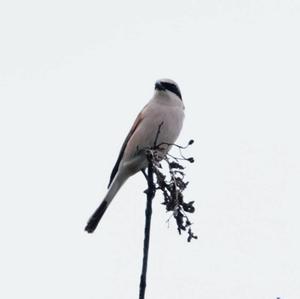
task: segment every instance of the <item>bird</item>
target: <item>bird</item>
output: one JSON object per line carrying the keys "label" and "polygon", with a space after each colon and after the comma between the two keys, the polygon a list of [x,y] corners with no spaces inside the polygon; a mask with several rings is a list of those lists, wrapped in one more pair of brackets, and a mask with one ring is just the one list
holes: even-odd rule
{"label": "bird", "polygon": [[158,149],[161,160],[167,153],[177,139],[183,126],[185,105],[183,103],[181,92],[177,83],[170,79],[159,79],[155,83],[154,95],[138,115],[122,145],[119,155],[111,173],[108,186],[108,190],[104,198],[99,206],[89,219],[85,228],[88,233],[93,233],[108,207],[120,189],[127,179],[140,171],[144,171],[149,163],[144,149],[153,147],[154,143],[163,145]]}

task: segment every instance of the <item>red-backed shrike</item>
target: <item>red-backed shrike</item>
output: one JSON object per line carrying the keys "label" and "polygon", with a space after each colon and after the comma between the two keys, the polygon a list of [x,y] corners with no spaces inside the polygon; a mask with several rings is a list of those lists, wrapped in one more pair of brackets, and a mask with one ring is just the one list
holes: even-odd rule
{"label": "red-backed shrike", "polygon": [[[116,163],[112,171],[108,187],[108,191],[102,202],[89,220],[85,228],[88,233],[92,233],[96,228],[104,213],[111,202],[121,187],[129,177],[146,168],[148,164],[148,161],[144,149],[153,147],[157,136],[156,145],[164,143],[169,144],[173,144],[176,140],[182,128],[184,117],[184,107],[180,90],[177,84],[173,81],[169,79],[160,79],[155,84],[155,92],[153,97],[138,115],[133,125],[122,146]],[[160,153],[163,157],[171,147],[168,145],[160,146]],[[157,138],[158,128],[160,127],[160,131]]]}

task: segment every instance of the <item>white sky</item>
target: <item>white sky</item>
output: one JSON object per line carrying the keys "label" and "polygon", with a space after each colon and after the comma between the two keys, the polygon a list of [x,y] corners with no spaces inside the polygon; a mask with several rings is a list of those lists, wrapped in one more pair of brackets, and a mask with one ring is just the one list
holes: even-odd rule
{"label": "white sky", "polygon": [[145,197],[142,193],[146,186],[144,179],[140,174],[130,179],[120,192],[93,236],[86,234],[83,229],[87,219],[105,194],[109,176],[121,145],[136,115],[152,95],[155,80],[166,76],[176,80],[181,88],[186,108],[186,118],[183,131],[177,142],[183,144],[193,137],[197,143],[187,152],[197,160],[186,172],[191,183],[186,193],[186,199],[196,201],[196,213],[191,216],[199,239],[189,244],[184,237],[178,235],[174,223],[168,228],[165,222],[168,217],[160,204],[161,198],[155,199],[148,273],[147,298],[232,299],[300,299],[300,249],[299,185],[300,171],[299,113],[300,47],[299,39],[300,17],[300,0],[268,0],[138,1],[4,1],[0,5],[0,128],[1,134],[0,177],[1,181],[0,232],[1,243],[0,268],[1,281],[0,298],[60,299],[137,298],[142,255]]}

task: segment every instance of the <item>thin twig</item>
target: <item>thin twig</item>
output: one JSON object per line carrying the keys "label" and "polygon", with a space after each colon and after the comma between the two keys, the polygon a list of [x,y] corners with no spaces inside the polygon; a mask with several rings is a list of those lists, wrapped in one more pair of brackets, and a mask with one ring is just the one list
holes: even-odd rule
{"label": "thin twig", "polygon": [[154,148],[159,147],[158,145],[157,147],[157,143],[159,135],[160,134],[161,128],[164,122],[161,122],[158,128],[154,142]]}

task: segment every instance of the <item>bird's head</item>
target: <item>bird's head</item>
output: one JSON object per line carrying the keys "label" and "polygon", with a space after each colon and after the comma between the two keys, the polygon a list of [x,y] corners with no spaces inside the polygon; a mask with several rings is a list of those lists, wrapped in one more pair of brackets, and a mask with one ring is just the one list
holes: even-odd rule
{"label": "bird's head", "polygon": [[180,100],[182,100],[182,96],[179,88],[176,82],[170,79],[159,79],[161,80],[157,80],[155,84],[155,90],[159,92],[163,92],[175,94]]}

